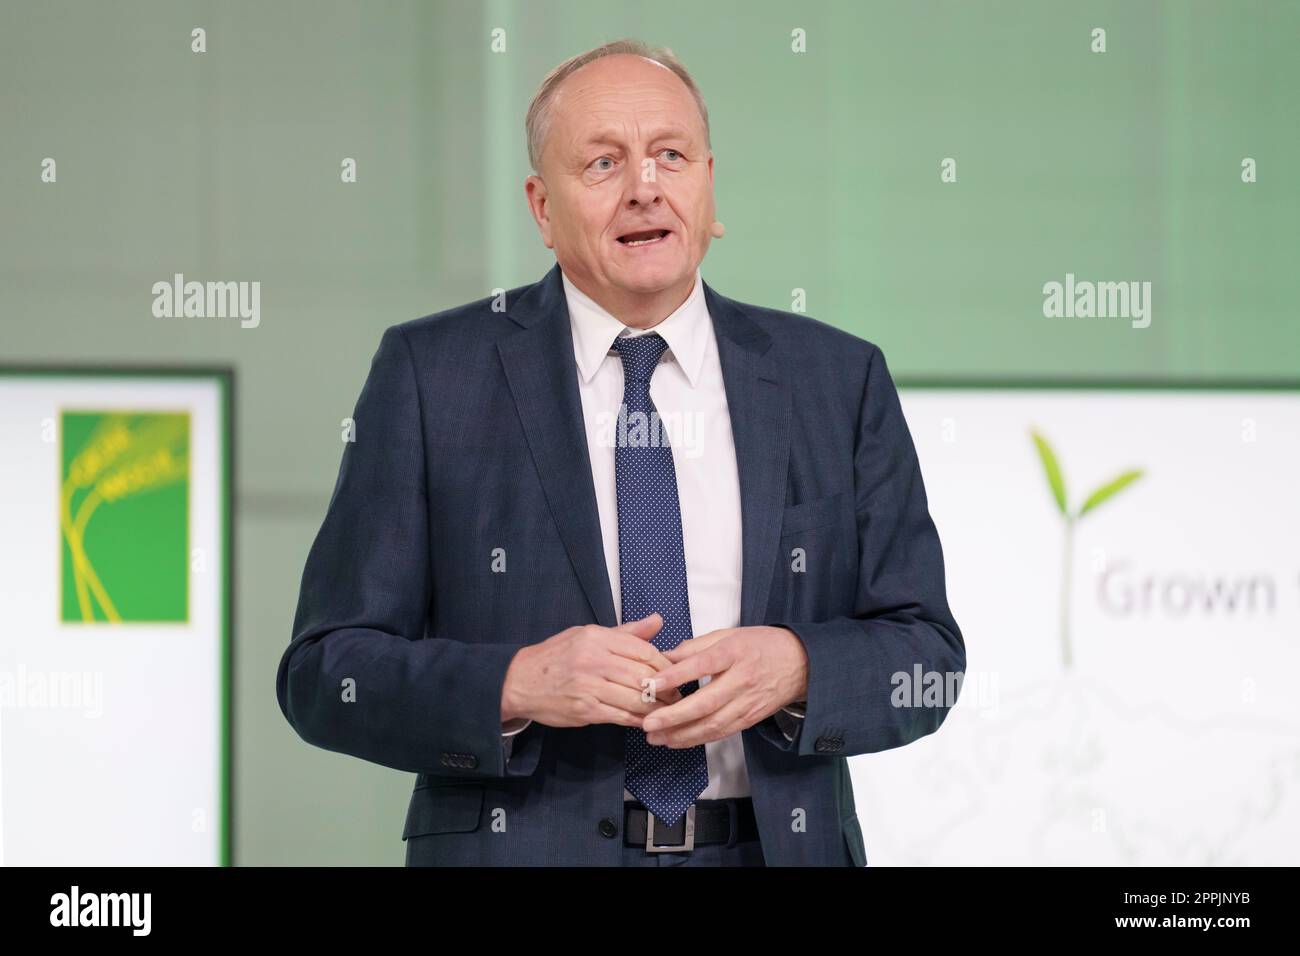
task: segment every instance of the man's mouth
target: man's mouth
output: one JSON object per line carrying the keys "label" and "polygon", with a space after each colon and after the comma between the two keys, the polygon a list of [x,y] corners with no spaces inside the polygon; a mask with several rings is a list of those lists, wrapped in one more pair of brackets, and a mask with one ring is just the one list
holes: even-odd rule
{"label": "man's mouth", "polygon": [[663,240],[670,234],[670,230],[661,229],[633,232],[617,237],[617,241],[627,246],[642,246],[656,243]]}

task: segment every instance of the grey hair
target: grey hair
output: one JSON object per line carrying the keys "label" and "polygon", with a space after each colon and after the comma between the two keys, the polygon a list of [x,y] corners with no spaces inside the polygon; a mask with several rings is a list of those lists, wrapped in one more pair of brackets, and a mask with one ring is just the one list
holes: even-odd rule
{"label": "grey hair", "polygon": [[643,57],[668,68],[683,81],[695,100],[703,120],[706,132],[706,145],[711,149],[708,113],[702,96],[690,73],[668,48],[656,47],[632,38],[625,38],[609,42],[568,59],[555,68],[545,77],[528,110],[525,123],[529,161],[534,171],[540,173],[540,163],[544,145],[551,126],[551,104],[558,86],[570,75],[585,65],[607,56],[627,54]]}

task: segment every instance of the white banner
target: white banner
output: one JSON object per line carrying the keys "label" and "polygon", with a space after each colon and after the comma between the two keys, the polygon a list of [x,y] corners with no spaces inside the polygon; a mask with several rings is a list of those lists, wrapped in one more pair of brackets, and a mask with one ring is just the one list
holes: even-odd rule
{"label": "white banner", "polygon": [[[1283,390],[1231,390],[901,388],[902,399],[944,551],[949,599],[968,651],[960,702],[937,733],[899,750],[851,758],[856,799],[871,864],[1293,865],[1300,840],[1300,714],[1293,677],[1300,667],[1300,394]],[[1054,460],[1065,508],[1048,478]]]}

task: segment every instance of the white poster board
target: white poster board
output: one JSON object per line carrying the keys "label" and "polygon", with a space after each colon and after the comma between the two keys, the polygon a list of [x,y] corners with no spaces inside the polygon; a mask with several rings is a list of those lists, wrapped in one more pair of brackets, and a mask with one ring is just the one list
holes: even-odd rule
{"label": "white poster board", "polygon": [[221,371],[0,369],[0,757],[0,862],[10,865],[213,865],[228,863],[229,765],[229,374]]}
{"label": "white poster board", "polygon": [[[1300,393],[1287,388],[1013,387],[903,387],[900,392],[944,552],[949,600],[967,646],[967,670],[958,705],[937,733],[898,750],[850,758],[856,798],[870,864],[1295,865],[1300,844],[1300,710],[1294,680],[1300,660]],[[1076,520],[1067,557],[1066,527],[1030,429],[1037,429],[1052,448],[1065,484],[1067,511],[1074,515],[1091,493],[1132,469],[1142,474]]]}

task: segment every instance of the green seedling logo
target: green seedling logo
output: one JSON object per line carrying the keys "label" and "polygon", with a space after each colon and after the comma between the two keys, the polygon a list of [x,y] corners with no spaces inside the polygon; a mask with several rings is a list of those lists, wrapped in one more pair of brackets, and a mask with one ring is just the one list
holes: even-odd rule
{"label": "green seedling logo", "polygon": [[1060,635],[1063,664],[1067,670],[1072,666],[1072,656],[1070,638],[1070,598],[1073,567],[1074,530],[1078,521],[1143,476],[1141,469],[1127,470],[1095,489],[1075,512],[1069,509],[1065,478],[1056,455],[1047,439],[1035,428],[1030,433],[1036,447],[1051,492],[1064,523],[1063,548],[1063,569],[1061,591]]}

